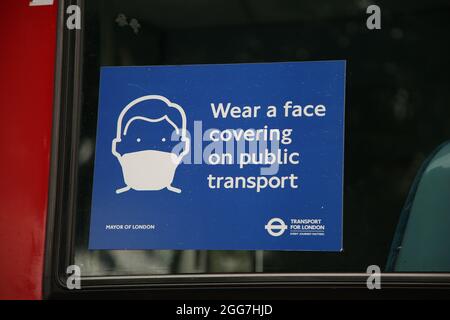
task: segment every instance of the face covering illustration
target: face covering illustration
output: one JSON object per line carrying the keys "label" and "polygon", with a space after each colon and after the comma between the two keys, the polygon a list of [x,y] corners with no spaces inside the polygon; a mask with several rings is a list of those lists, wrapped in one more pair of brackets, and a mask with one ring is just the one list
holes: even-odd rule
{"label": "face covering illustration", "polygon": [[[181,193],[180,189],[172,186],[176,170],[185,155],[189,154],[190,141],[187,135],[185,112],[181,106],[162,96],[156,95],[147,95],[134,100],[123,109],[118,117],[116,137],[112,141],[112,153],[118,160],[122,169],[125,187],[116,190],[117,195],[132,189],[138,191],[156,191],[167,189],[172,192]],[[179,154],[173,152],[174,148],[170,144],[174,142],[173,136],[180,140],[175,143],[182,143]]]}

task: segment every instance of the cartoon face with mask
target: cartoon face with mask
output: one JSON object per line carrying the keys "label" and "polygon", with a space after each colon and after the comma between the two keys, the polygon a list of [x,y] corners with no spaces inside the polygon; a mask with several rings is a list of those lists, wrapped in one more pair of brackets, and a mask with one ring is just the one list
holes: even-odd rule
{"label": "cartoon face with mask", "polygon": [[[121,166],[124,180],[126,186],[116,191],[117,194],[125,192],[131,189],[138,191],[158,191],[166,188],[170,191],[180,194],[181,190],[172,186],[176,169],[185,155],[189,153],[190,141],[187,136],[186,123],[186,115],[182,107],[159,95],[147,95],[139,98],[129,103],[120,114],[117,121],[117,133],[112,142],[112,153],[118,160]],[[177,137],[183,145],[179,154],[175,154],[172,137]],[[181,143],[176,140],[176,144]]]}

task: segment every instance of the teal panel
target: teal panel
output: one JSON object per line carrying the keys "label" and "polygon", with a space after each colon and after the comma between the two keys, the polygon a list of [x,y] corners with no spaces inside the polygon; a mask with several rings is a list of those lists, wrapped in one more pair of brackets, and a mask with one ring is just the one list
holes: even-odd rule
{"label": "teal panel", "polygon": [[412,200],[412,204],[408,214],[403,236],[400,246],[396,248],[397,252],[397,256],[394,266],[394,271],[399,272],[446,272],[450,271],[450,144],[446,144],[437,152],[428,164],[423,170],[417,184],[414,188],[417,188]]}

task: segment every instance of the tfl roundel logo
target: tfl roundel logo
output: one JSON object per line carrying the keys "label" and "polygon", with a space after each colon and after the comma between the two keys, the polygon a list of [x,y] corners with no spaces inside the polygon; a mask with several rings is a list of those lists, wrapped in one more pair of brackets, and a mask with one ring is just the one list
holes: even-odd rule
{"label": "tfl roundel logo", "polygon": [[280,236],[287,230],[287,226],[284,221],[280,218],[272,218],[272,219],[268,221],[268,222],[265,226],[265,228],[269,234],[270,235],[276,237]]}

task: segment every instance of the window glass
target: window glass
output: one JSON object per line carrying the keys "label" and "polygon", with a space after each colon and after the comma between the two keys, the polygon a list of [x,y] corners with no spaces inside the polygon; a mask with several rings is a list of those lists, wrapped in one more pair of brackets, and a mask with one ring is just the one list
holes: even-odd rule
{"label": "window glass", "polygon": [[[379,265],[384,271],[450,271],[450,242],[442,235],[450,233],[450,205],[448,193],[450,162],[447,149],[439,149],[438,158],[426,159],[450,137],[449,43],[446,36],[450,33],[449,4],[445,1],[385,1],[380,4],[382,20],[381,30],[369,30],[366,26],[368,1],[256,0],[91,0],[85,1],[83,34],[81,114],[77,176],[76,205],[75,263],[83,267],[83,276],[179,274],[189,273],[318,272],[365,272],[368,265]],[[344,251],[335,253],[313,252],[249,251],[88,250],[88,245],[100,72],[101,66],[126,66],[338,60],[347,60],[344,204]],[[413,258],[409,258],[413,252],[421,252]]]}

